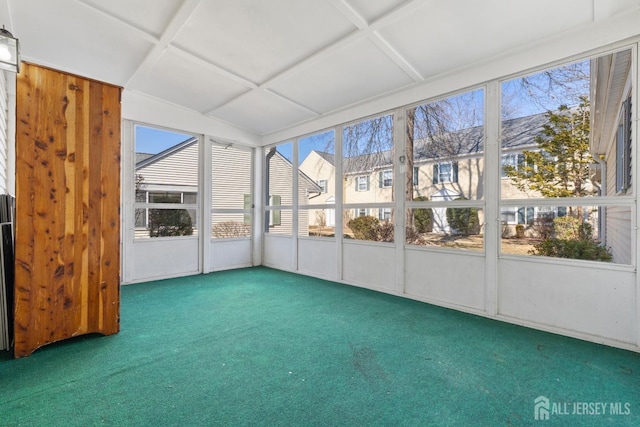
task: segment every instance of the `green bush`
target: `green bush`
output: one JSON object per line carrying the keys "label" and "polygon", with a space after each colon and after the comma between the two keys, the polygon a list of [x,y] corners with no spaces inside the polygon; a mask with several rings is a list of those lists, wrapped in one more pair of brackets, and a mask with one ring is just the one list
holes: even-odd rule
{"label": "green bush", "polygon": [[[478,209],[474,208],[447,208],[446,213],[447,221],[452,230],[457,234],[467,235],[472,234],[477,234],[479,231],[479,224]],[[464,198],[459,198],[455,200],[467,200]]]}
{"label": "green bush", "polygon": [[385,221],[381,222],[376,218],[372,216],[362,216],[351,220],[348,222],[348,226],[352,231],[354,235],[354,239],[361,240],[392,242],[394,241],[394,224],[389,221]]}
{"label": "green bush", "polygon": [[592,237],[592,226],[588,223],[584,223],[578,218],[569,216],[555,218],[553,221],[554,237],[545,239],[535,245],[529,253],[534,255],[575,259],[602,261],[609,262],[612,260],[612,256],[608,248],[598,244]]}
{"label": "green bush", "polygon": [[534,249],[530,250],[529,253],[534,255],[575,259],[603,261],[608,262],[612,261],[612,255],[606,247],[600,245],[591,239],[579,239],[575,240],[552,238],[548,238],[534,245]]}
{"label": "green bush", "polygon": [[347,226],[352,230],[355,239],[362,240],[377,240],[378,232],[379,227],[380,223],[378,219],[372,216],[361,216],[356,218],[349,221]]}
{"label": "green bush", "polygon": [[580,239],[580,227],[582,223],[578,218],[571,216],[565,216],[563,217],[558,217],[553,220],[553,225],[554,237],[558,239],[565,240],[576,240]]}
{"label": "green bush", "polygon": [[[431,208],[415,208],[413,210],[414,224],[415,228],[418,233],[422,233],[431,232],[433,228],[433,212]],[[429,201],[428,197],[422,196],[414,198],[414,201]]]}
{"label": "green bush", "polygon": [[[193,234],[193,225],[191,217],[186,209],[149,209],[149,233],[150,237],[185,236]],[[154,201],[158,203],[171,203],[174,199],[159,197]]]}

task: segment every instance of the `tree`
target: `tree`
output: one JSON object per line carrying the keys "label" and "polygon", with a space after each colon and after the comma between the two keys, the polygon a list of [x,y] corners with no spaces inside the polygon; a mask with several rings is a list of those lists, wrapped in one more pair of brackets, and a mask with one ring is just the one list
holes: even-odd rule
{"label": "tree", "polygon": [[516,166],[508,165],[504,167],[505,173],[521,191],[531,190],[539,192],[543,197],[583,197],[593,195],[598,190],[592,185],[589,175],[589,165],[593,163],[593,158],[589,151],[589,111],[588,100],[583,97],[579,106],[572,109],[562,104],[557,111],[547,112],[548,124],[544,125],[541,133],[535,139],[540,151],[523,151],[523,163]]}

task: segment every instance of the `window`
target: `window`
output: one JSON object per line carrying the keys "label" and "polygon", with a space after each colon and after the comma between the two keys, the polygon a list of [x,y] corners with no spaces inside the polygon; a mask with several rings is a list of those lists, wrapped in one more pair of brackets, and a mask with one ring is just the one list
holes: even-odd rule
{"label": "window", "polygon": [[442,163],[438,163],[433,165],[433,184],[444,183],[454,183],[458,182],[458,162],[444,162]]}
{"label": "window", "polygon": [[[517,224],[528,225],[532,225],[537,216],[536,215],[536,209],[533,207],[502,207],[501,210],[501,219],[504,225],[505,224],[513,225]],[[558,216],[561,216],[559,212]]]}
{"label": "window", "polygon": [[412,175],[413,186],[418,186],[419,184],[419,167],[414,166],[413,169],[413,177]]}
{"label": "window", "polygon": [[[271,227],[278,226],[282,225],[281,216],[281,210],[269,210],[269,226]],[[269,196],[269,206],[281,206],[281,196],[277,195]]]}
{"label": "window", "polygon": [[510,153],[502,155],[501,164],[501,177],[506,177],[507,176],[506,172],[505,167],[511,166],[516,170],[520,169],[524,164],[524,154],[520,153]]}
{"label": "window", "polygon": [[135,195],[133,206],[134,239],[141,239],[162,237],[197,236],[198,230],[198,177],[199,139],[191,135],[139,125],[135,125],[135,166],[133,180]]}
{"label": "window", "polygon": [[631,186],[631,96],[629,96],[622,106],[621,116],[616,137],[616,192],[626,192]]}
{"label": "window", "polygon": [[[197,193],[167,192],[168,191],[159,192],[155,192],[136,190],[136,202],[149,203],[189,204],[193,205],[197,203]],[[145,208],[135,208],[135,227],[139,229],[146,229],[149,225],[150,218],[156,218],[163,213],[162,210]],[[196,210],[184,210],[189,216],[192,224],[195,224],[196,218]],[[179,210],[181,213],[183,210]],[[190,220],[184,220],[188,222]]]}
{"label": "window", "polygon": [[378,219],[382,221],[391,221],[392,215],[392,209],[390,208],[382,208],[378,210]]}
{"label": "window", "polygon": [[355,181],[356,183],[356,191],[360,192],[365,191],[369,191],[369,176],[358,176]]}
{"label": "window", "polygon": [[359,208],[354,210],[354,216],[357,217],[368,216],[369,213],[367,208]]}
{"label": "window", "polygon": [[385,188],[392,187],[393,183],[393,172],[391,169],[387,169],[379,172],[379,187],[381,188]]}
{"label": "window", "polygon": [[245,238],[250,236],[253,217],[252,176],[253,166],[253,150],[221,144],[211,141],[211,173],[210,177],[211,183],[211,238],[219,239]]}
{"label": "window", "polygon": [[318,179],[317,183],[320,188],[322,193],[326,193],[327,191],[327,180],[323,179],[319,180]]}

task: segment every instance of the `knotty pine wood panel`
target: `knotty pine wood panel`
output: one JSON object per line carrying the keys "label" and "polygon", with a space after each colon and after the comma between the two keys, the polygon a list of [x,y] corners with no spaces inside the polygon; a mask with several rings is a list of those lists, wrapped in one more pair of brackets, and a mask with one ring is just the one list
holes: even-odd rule
{"label": "knotty pine wood panel", "polygon": [[18,77],[16,143],[16,190],[15,357],[27,356],[43,345],[71,337],[89,333],[113,334],[119,332],[120,267],[120,88],[92,80],[25,63]]}

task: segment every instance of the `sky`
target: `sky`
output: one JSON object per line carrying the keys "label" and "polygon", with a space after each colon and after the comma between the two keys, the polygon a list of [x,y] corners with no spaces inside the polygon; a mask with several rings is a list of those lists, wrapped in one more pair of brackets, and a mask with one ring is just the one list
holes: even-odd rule
{"label": "sky", "polygon": [[154,128],[137,125],[135,128],[135,139],[136,143],[135,150],[136,153],[141,153],[156,154],[163,151],[192,137],[192,135],[179,133],[157,128]]}

